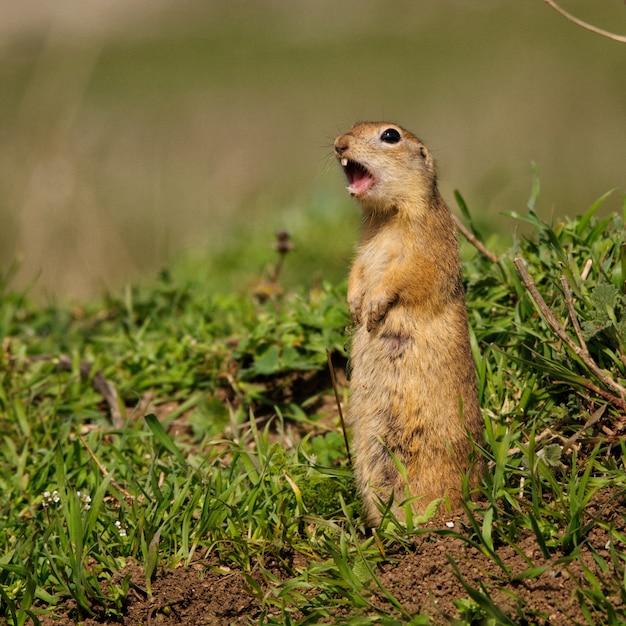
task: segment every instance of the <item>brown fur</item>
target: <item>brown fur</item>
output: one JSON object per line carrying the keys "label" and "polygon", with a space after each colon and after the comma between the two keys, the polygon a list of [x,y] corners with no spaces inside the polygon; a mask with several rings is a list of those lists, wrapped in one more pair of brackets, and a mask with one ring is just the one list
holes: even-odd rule
{"label": "brown fur", "polygon": [[[363,230],[348,282],[348,303],[355,325],[351,351],[351,396],[348,419],[352,430],[357,480],[369,523],[380,522],[379,499],[386,501],[393,492],[396,504],[406,499],[406,485],[393,460],[394,454],[407,470],[409,494],[418,498],[412,506],[416,512],[422,512],[431,500],[446,497],[453,508],[459,508],[463,474],[470,471],[473,486],[480,476],[477,467],[470,467],[471,442],[468,433],[479,443],[482,438],[482,420],[476,392],[475,369],[471,352],[455,225],[451,213],[438,192],[433,160],[423,144],[413,135],[395,124],[360,122],[334,141],[337,160],[357,163],[369,172],[371,185],[366,190],[351,185],[347,188],[360,203],[363,211]],[[393,129],[401,136],[398,142],[382,141],[383,131]]]}

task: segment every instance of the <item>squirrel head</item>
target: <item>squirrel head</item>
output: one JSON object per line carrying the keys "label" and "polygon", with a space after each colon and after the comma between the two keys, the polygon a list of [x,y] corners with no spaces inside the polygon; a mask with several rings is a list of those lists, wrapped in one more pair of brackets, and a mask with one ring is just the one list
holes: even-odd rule
{"label": "squirrel head", "polygon": [[335,155],[340,163],[348,181],[347,191],[361,203],[365,212],[403,211],[412,209],[417,210],[436,192],[436,177],[434,161],[426,146],[414,135],[396,124],[381,122],[359,122],[351,127],[347,132],[336,139],[334,145]]}

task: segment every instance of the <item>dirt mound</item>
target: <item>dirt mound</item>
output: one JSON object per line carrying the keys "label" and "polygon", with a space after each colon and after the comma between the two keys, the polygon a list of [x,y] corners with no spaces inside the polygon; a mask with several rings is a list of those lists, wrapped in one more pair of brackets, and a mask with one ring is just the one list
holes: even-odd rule
{"label": "dirt mound", "polygon": [[[229,572],[223,567],[220,573],[197,562],[190,566],[161,571],[152,585],[152,597],[146,593],[143,569],[137,564],[129,565],[119,576],[131,575],[132,582],[125,614],[122,620],[101,618],[92,618],[79,621],[85,626],[93,626],[107,624],[161,624],[215,625],[246,624],[259,613],[260,602],[246,589],[242,575],[238,571]],[[73,617],[75,607],[68,605],[53,614],[40,618],[43,626],[66,626],[78,623]]]}
{"label": "dirt mound", "polygon": [[[462,617],[469,623],[478,623],[485,614],[483,602],[497,602],[498,608],[491,606],[500,623],[518,624],[517,615],[526,623],[529,615],[536,617],[535,624],[557,626],[588,622],[583,609],[582,591],[593,578],[616,607],[621,606],[620,590],[609,588],[606,564],[611,563],[610,546],[612,533],[624,533],[626,508],[621,499],[614,501],[614,494],[602,493],[597,496],[589,509],[590,520],[597,514],[603,514],[603,525],[595,525],[584,544],[576,549],[581,558],[573,559],[557,551],[545,559],[534,535],[526,533],[517,545],[496,547],[497,555],[507,572],[490,557],[464,539],[471,535],[465,517],[450,518],[415,538],[410,547],[395,555],[379,567],[378,580],[387,592],[392,594],[406,612],[412,615],[427,613],[433,625],[448,624]],[[256,623],[262,614],[276,613],[277,609],[263,605],[262,595],[254,591],[242,572],[213,564],[208,560],[199,557],[192,565],[159,572],[152,586],[152,596],[146,592],[143,568],[138,564],[130,564],[119,576],[130,575],[132,582],[124,617],[120,619],[92,618],[79,622],[87,626],[114,624],[206,625],[221,626]],[[40,619],[43,626],[67,626],[74,623],[75,606],[69,604]],[[391,606],[389,598],[373,580],[370,584],[372,606],[390,612]],[[266,562],[263,566],[272,570],[272,575],[285,583],[290,578],[279,566]],[[253,577],[266,596],[274,591],[254,572]],[[293,564],[294,571],[303,572],[309,564],[302,557]],[[346,606],[339,610],[349,616],[351,609]],[[375,609],[360,612],[375,614]]]}

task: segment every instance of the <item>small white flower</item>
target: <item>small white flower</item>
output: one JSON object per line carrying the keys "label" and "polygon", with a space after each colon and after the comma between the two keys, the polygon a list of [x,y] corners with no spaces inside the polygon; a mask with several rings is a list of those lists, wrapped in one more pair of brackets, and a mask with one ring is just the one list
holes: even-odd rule
{"label": "small white flower", "polygon": [[80,491],[77,491],[76,494],[80,501],[82,502],[84,511],[85,510],[89,510],[90,509],[91,497],[87,494],[83,494],[82,495]]}
{"label": "small white flower", "polygon": [[126,529],[119,520],[114,522],[114,526],[115,525],[118,531],[120,537],[125,537],[127,536]]}
{"label": "small white flower", "polygon": [[46,507],[54,505],[61,501],[57,490],[51,491],[53,492],[47,491],[42,492],[42,499],[43,497],[42,503],[43,507]]}
{"label": "small white flower", "polygon": [[454,528],[455,524],[453,521],[448,521],[447,523],[446,521],[446,526],[449,528]]}

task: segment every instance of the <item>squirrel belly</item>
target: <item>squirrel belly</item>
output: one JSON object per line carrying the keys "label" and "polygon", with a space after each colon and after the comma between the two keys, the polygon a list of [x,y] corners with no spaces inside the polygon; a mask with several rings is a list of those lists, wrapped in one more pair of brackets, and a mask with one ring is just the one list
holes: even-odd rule
{"label": "squirrel belly", "polygon": [[[388,312],[388,317],[372,332],[362,323],[352,337],[350,368],[351,372],[351,392],[348,419],[352,432],[357,481],[367,518],[375,523],[379,519],[378,500],[386,502],[392,493],[397,504],[409,497],[417,497],[413,509],[421,513],[432,500],[447,497],[453,509],[460,505],[461,486],[471,449],[468,427],[474,430],[472,434],[477,441],[480,434],[475,427],[479,413],[475,390],[474,366],[462,358],[469,349],[469,339],[458,321],[464,320],[464,307],[449,311],[431,319],[407,318],[406,312],[399,306]],[[397,468],[396,459],[407,469],[408,485]],[[459,350],[450,350],[449,342],[455,342]]]}

